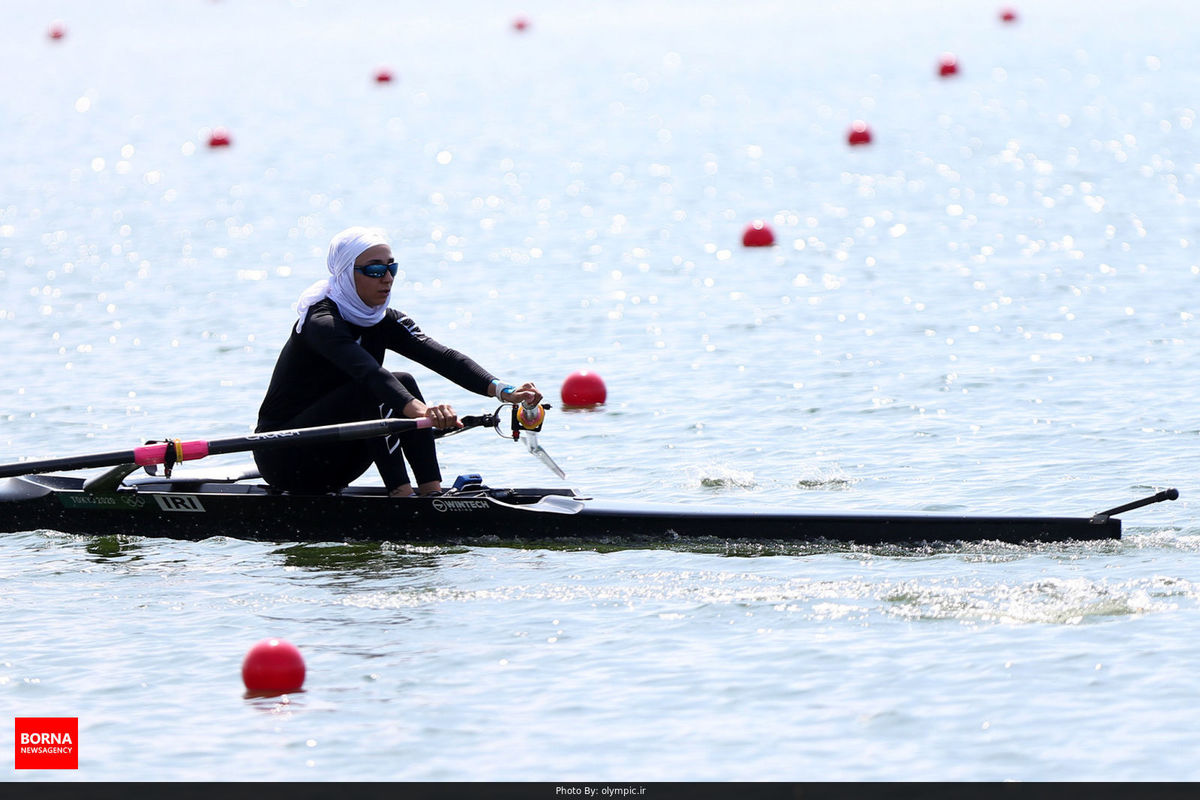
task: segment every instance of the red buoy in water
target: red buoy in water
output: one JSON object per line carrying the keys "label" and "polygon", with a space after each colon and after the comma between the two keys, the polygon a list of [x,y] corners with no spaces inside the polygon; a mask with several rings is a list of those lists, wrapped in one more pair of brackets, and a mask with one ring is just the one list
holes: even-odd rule
{"label": "red buoy in water", "polygon": [[770,227],[763,220],[755,220],[746,228],[743,234],[742,240],[744,247],[768,247],[774,245],[775,241],[774,235]]}
{"label": "red buoy in water", "polygon": [[227,147],[231,145],[231,136],[228,130],[222,127],[217,127],[212,130],[209,138],[208,145],[210,148]]}
{"label": "red buoy in water", "polygon": [[939,62],[939,75],[942,77],[950,77],[958,74],[958,64],[956,56],[950,53],[944,53]]}
{"label": "red buoy in water", "polygon": [[573,407],[585,407],[599,405],[605,402],[607,394],[605,384],[599,375],[586,370],[582,370],[569,375],[564,382],[561,389],[561,398],[564,406]]}
{"label": "red buoy in water", "polygon": [[394,76],[393,75],[392,71],[386,68],[381,68],[376,71],[374,78],[375,81],[380,84],[392,82]]}
{"label": "red buoy in water", "polygon": [[853,124],[847,138],[849,144],[853,146],[868,144],[872,142],[872,135],[870,130],[866,123],[861,120],[857,120]]}
{"label": "red buoy in water", "polygon": [[280,639],[270,638],[259,642],[253,646],[244,659],[242,667],[242,677],[247,690],[258,693],[283,693],[299,691],[303,684],[306,672],[304,661],[298,649],[288,642]]}
{"label": "red buoy in water", "polygon": [[66,33],[66,25],[60,20],[54,20],[49,26],[47,30],[47,36],[52,40],[60,40],[64,38]]}
{"label": "red buoy in water", "polygon": [[1010,23],[1016,22],[1018,17],[1017,12],[1012,8],[1003,8],[1000,13],[1000,18],[1003,22]]}
{"label": "red buoy in water", "polygon": [[512,25],[514,29],[519,32],[525,32],[529,27],[530,23],[528,19],[522,16],[514,19]]}

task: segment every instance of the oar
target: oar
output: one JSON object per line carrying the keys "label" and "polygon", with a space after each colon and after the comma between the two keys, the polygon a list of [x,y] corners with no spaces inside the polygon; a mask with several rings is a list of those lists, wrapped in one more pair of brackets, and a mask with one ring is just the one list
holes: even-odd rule
{"label": "oar", "polygon": [[527,450],[561,478],[566,478],[566,474],[538,442],[536,433],[541,430],[548,404],[529,406],[525,404],[503,403],[493,414],[476,417],[462,417],[463,428],[435,431],[436,436],[451,435],[473,427],[485,426],[492,427],[502,436],[506,436],[500,429],[500,411],[506,405],[511,405],[511,438],[523,443]]}
{"label": "oar", "polygon": [[514,404],[512,408],[512,438],[522,442],[530,454],[536,457],[559,477],[565,479],[566,475],[562,469],[544,449],[538,442],[536,434],[542,429],[542,425],[546,415],[546,410],[550,408],[549,404],[532,405],[522,402],[519,406]]}
{"label": "oar", "polygon": [[525,446],[528,451],[537,458],[560,478],[566,479],[566,473],[538,443],[536,435],[530,431],[522,433],[520,440]]}
{"label": "oar", "polygon": [[430,419],[393,419],[389,418],[332,425],[274,431],[210,440],[155,442],[128,450],[20,462],[0,466],[0,478],[65,470],[74,470],[128,464],[142,466],[200,459],[206,456],[301,444],[321,444],[380,436],[433,426]]}

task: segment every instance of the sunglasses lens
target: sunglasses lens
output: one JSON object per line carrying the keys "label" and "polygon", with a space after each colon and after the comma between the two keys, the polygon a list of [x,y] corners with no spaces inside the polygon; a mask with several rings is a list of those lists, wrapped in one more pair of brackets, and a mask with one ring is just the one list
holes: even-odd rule
{"label": "sunglasses lens", "polygon": [[372,264],[357,268],[365,275],[372,278],[381,278],[385,273],[389,273],[393,276],[397,274],[398,266],[394,261],[387,264]]}

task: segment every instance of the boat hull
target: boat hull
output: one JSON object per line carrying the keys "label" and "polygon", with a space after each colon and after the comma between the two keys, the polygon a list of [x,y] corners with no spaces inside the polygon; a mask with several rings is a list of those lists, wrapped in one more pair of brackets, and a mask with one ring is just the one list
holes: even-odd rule
{"label": "boat hull", "polygon": [[195,481],[144,481],[136,486],[105,493],[85,492],[82,479],[63,476],[32,476],[0,480],[0,529],[9,532],[46,529],[85,535],[122,535],[197,540],[218,536],[273,542],[374,541],[421,544],[486,542],[514,544],[547,541],[622,543],[653,546],[693,540],[800,543],[830,541],[869,545],[972,541],[1020,543],[1119,539],[1121,520],[1111,517],[1038,517],[937,514],[870,514],[800,513],[788,510],[601,502],[579,498],[570,489],[480,489],[434,498],[390,498],[380,489],[352,488],[339,494],[305,495],[275,493],[260,485]]}

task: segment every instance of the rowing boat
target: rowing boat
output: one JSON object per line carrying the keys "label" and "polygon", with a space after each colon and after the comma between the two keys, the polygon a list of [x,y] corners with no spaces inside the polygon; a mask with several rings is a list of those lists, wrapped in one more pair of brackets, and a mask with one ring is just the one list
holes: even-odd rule
{"label": "rowing boat", "polygon": [[[60,475],[12,477],[0,481],[0,525],[5,531],[50,530],[81,534],[99,533],[195,540],[218,536],[267,541],[327,541],[366,540],[405,543],[519,542],[554,540],[591,542],[668,543],[694,539],[787,542],[837,541],[864,544],[908,544],[926,542],[993,541],[1012,543],[1079,541],[1121,538],[1121,520],[1109,512],[1085,517],[998,516],[939,514],[898,514],[804,513],[782,509],[606,502],[583,498],[569,488],[496,488],[470,483],[439,497],[389,498],[381,487],[350,487],[336,494],[308,495],[277,493],[260,483],[140,477],[111,492],[89,492],[82,478]],[[1162,493],[1146,500],[1174,499]]]}
{"label": "rowing boat", "polygon": [[[204,442],[156,442],[133,450],[0,466],[0,531],[52,530],[77,534],[111,534],[193,540],[224,536],[248,540],[318,542],[362,540],[420,544],[562,541],[660,545],[698,540],[736,542],[846,542],[866,545],[974,541],[1021,543],[1120,539],[1122,527],[1118,514],[1179,496],[1172,488],[1088,517],[974,515],[939,513],[813,513],[791,509],[599,501],[565,488],[493,488],[476,475],[462,476],[441,496],[393,498],[381,487],[352,486],[333,494],[300,494],[275,491],[251,472],[221,476],[133,475],[136,469],[219,453],[381,435],[426,421],[379,420]],[[53,469],[79,469],[110,465],[107,472],[87,478],[46,473]],[[499,413],[468,419],[471,427],[499,426]],[[526,445],[561,473],[534,441],[534,431],[525,431]],[[514,439],[522,433],[514,423]]]}

